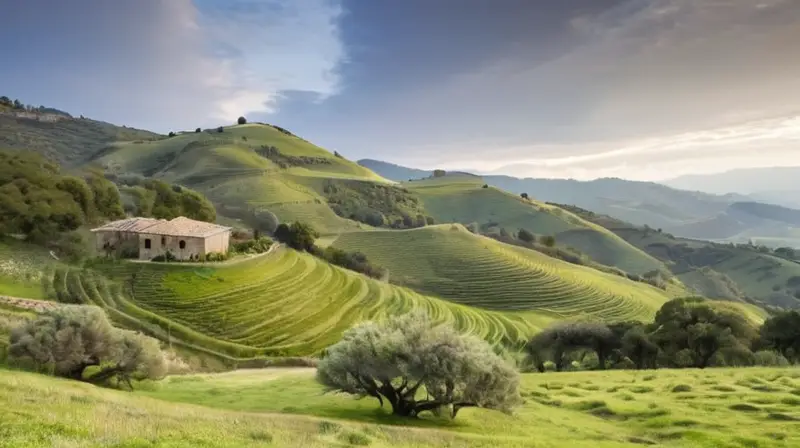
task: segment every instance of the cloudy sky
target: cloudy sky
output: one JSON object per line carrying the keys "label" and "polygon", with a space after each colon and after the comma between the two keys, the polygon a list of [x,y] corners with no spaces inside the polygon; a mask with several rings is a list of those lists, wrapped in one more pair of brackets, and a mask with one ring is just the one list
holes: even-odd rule
{"label": "cloudy sky", "polygon": [[751,166],[800,165],[800,0],[92,0],[0,0],[0,51],[6,62],[0,73],[0,94],[116,123],[164,132],[233,122],[239,115],[284,126],[316,143],[354,159],[369,157],[424,168],[458,168],[523,176],[591,178],[609,176],[651,180]]}

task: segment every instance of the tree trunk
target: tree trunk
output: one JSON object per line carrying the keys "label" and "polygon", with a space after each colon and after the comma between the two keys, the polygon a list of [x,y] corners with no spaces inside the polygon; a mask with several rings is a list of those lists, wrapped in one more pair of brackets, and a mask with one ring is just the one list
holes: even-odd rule
{"label": "tree trunk", "polygon": [[597,353],[599,364],[599,369],[602,370],[606,370],[606,360],[607,356],[606,351],[602,349],[599,349],[596,351]]}

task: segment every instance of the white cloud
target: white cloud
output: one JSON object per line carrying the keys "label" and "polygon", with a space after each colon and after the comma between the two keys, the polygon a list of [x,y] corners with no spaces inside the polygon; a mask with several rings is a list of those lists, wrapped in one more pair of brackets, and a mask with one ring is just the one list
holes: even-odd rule
{"label": "white cloud", "polygon": [[396,102],[396,121],[412,115],[428,124],[421,135],[429,141],[405,140],[398,162],[429,166],[492,168],[515,164],[534,164],[520,169],[529,175],[591,177],[614,175],[631,178],[664,178],[665,171],[696,172],[758,165],[800,162],[797,152],[797,117],[800,112],[795,93],[800,91],[800,58],[794,57],[800,47],[800,7],[795,0],[630,0],[598,16],[578,17],[570,22],[576,42],[558,58],[544,62],[527,59],[515,53],[502,56],[489,65],[449,79],[447,83],[408,95]]}

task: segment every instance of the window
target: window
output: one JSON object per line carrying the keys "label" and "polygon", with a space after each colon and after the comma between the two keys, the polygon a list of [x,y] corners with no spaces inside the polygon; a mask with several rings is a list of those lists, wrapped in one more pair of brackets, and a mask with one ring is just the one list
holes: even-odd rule
{"label": "window", "polygon": [[166,238],[162,236],[161,239],[161,245],[164,246],[166,245]]}
{"label": "window", "polygon": [[186,242],[184,240],[180,240],[179,244],[179,248],[181,249],[185,249],[186,245]]}
{"label": "window", "polygon": [[150,249],[151,247],[151,240],[149,239],[145,239],[144,244],[145,249]]}

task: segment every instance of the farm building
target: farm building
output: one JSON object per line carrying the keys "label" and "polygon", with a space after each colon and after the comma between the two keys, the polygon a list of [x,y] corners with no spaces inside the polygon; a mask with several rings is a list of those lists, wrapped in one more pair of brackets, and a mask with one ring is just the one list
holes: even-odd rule
{"label": "farm building", "polygon": [[231,228],[178,216],[171,220],[163,220],[136,217],[115,221],[91,230],[95,234],[97,250],[128,258],[137,258],[141,260],[150,260],[158,256],[165,256],[169,252],[178,260],[204,259],[207,253],[227,253]]}

